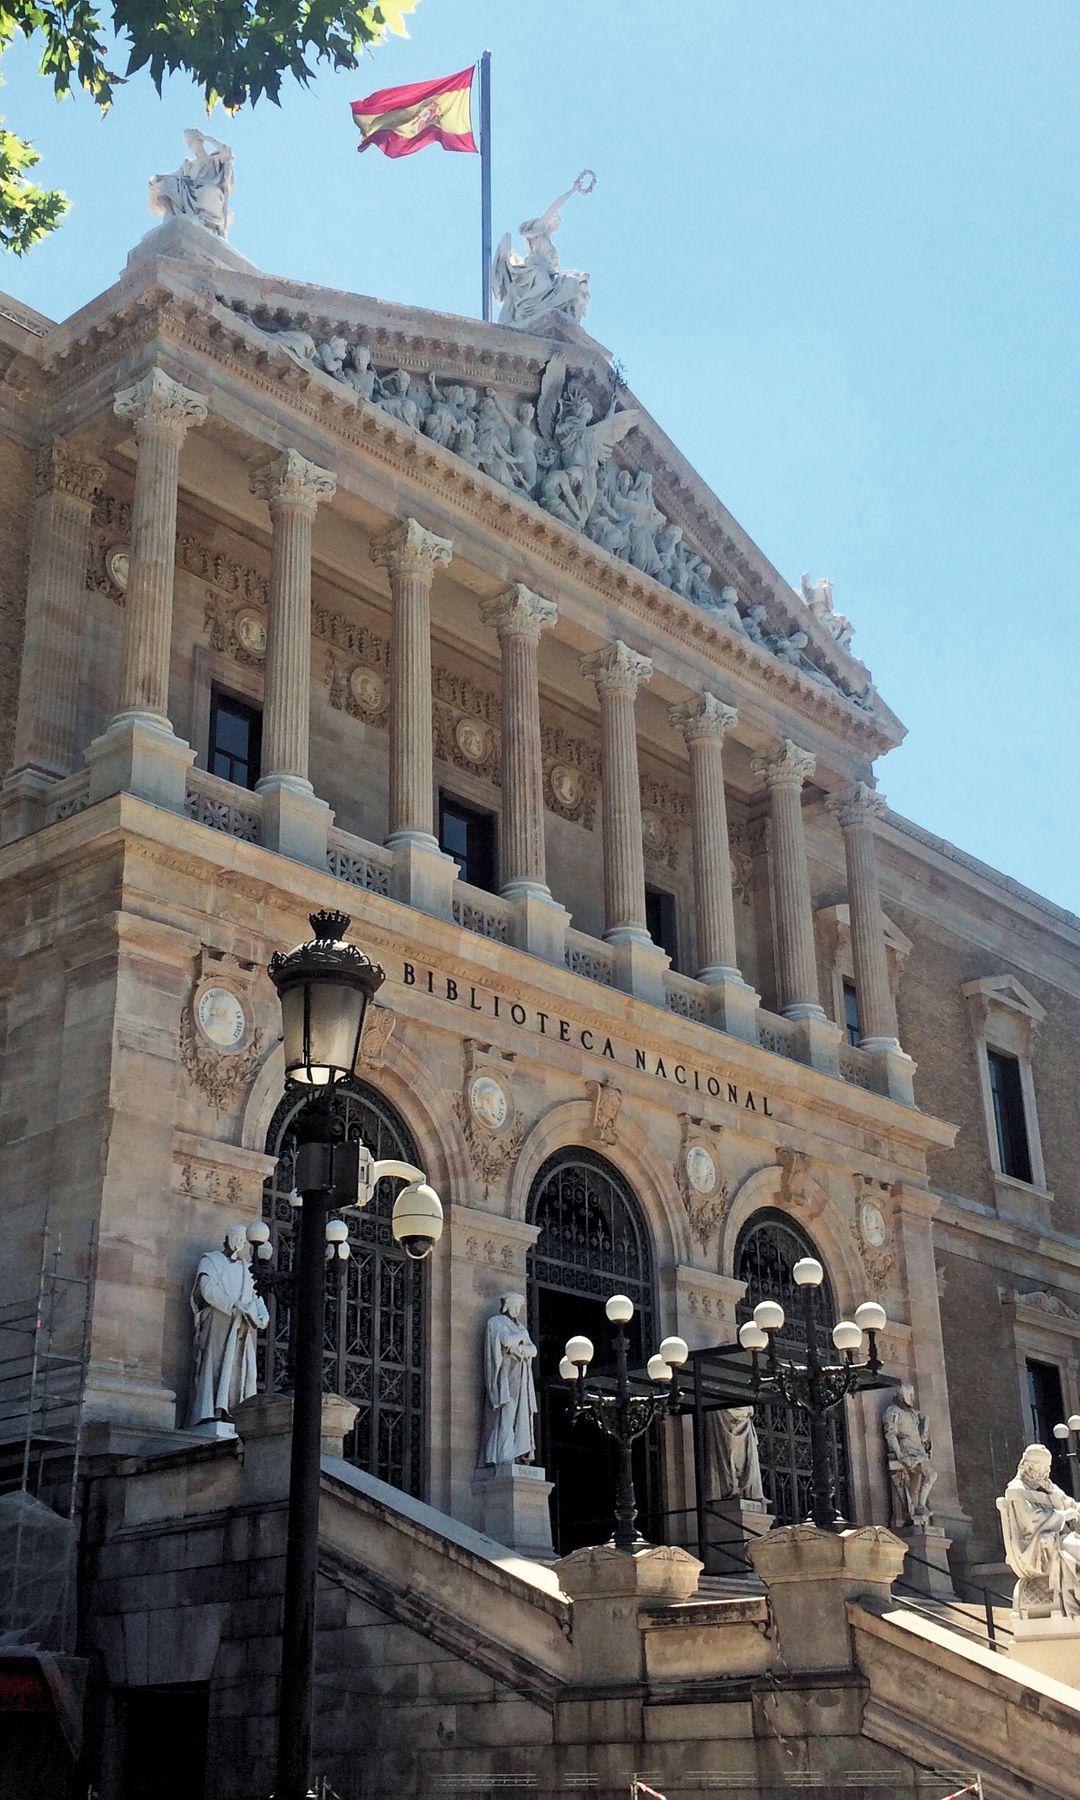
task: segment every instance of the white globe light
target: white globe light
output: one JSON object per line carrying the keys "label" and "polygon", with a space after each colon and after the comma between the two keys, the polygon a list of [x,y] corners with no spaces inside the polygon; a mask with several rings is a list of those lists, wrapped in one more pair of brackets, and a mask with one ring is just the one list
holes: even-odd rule
{"label": "white globe light", "polygon": [[257,1244],[255,1253],[258,1260],[264,1262],[272,1260],[273,1254],[273,1246],[269,1241]]}
{"label": "white globe light", "polygon": [[345,1221],[338,1219],[327,1220],[325,1231],[326,1241],[330,1243],[337,1244],[347,1241],[348,1235],[348,1226]]}
{"label": "white globe light", "polygon": [[1071,1432],[1080,1432],[1080,1414],[1073,1414],[1068,1417],[1067,1422],[1068,1427]]}
{"label": "white globe light", "polygon": [[567,1382],[572,1382],[577,1380],[578,1371],[574,1364],[565,1356],[560,1360],[559,1367],[559,1374],[561,1379]]}
{"label": "white globe light", "polygon": [[854,1316],[855,1323],[865,1332],[878,1332],[884,1330],[887,1323],[887,1317],[885,1311],[877,1302],[865,1302],[856,1308]]}
{"label": "white globe light", "polygon": [[832,1330],[832,1341],[837,1350],[843,1352],[856,1351],[861,1347],[863,1334],[859,1326],[853,1322],[842,1320]]}
{"label": "white globe light", "polygon": [[648,1359],[647,1372],[650,1379],[658,1383],[665,1383],[672,1380],[672,1368],[659,1351]]}
{"label": "white globe light", "polygon": [[807,1256],[797,1261],[794,1266],[792,1272],[796,1285],[816,1287],[820,1286],[824,1279],[824,1270],[822,1264],[815,1258]]}
{"label": "white globe light", "polygon": [[739,1341],[744,1349],[760,1351],[768,1348],[768,1335],[752,1320],[746,1322],[740,1327],[738,1335]]}
{"label": "white globe light", "polygon": [[266,1221],[261,1220],[250,1223],[246,1228],[246,1237],[248,1242],[254,1245],[259,1245],[267,1242],[270,1237],[270,1229]]}
{"label": "white globe light", "polygon": [[632,1301],[627,1295],[617,1294],[610,1297],[607,1301],[605,1307],[606,1317],[613,1323],[627,1323],[634,1315],[634,1306]]}
{"label": "white globe light", "polygon": [[346,1242],[340,1242],[337,1246],[337,1255],[340,1260],[344,1261],[349,1259],[350,1255],[350,1245]]}
{"label": "white globe light", "polygon": [[1069,1435],[1069,1428],[1068,1424],[1060,1423],[1053,1426],[1053,1434],[1056,1439],[1063,1440],[1067,1439]]}
{"label": "white globe light", "polygon": [[677,1335],[673,1335],[664,1339],[660,1344],[658,1353],[669,1366],[680,1367],[687,1361],[689,1354],[689,1348],[685,1341]]}
{"label": "white globe light", "polygon": [[566,1359],[573,1364],[589,1364],[594,1356],[594,1347],[590,1339],[582,1335],[573,1337],[567,1341],[565,1348]]}
{"label": "white globe light", "polygon": [[776,1301],[762,1301],[755,1307],[753,1317],[756,1324],[762,1331],[767,1332],[779,1331],[784,1326],[784,1313],[782,1307]]}

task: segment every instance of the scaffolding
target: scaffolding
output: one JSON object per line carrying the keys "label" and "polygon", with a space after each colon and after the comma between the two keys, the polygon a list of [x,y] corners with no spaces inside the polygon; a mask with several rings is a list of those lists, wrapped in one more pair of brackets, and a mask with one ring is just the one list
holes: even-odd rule
{"label": "scaffolding", "polygon": [[51,1229],[47,1213],[43,1223],[37,1283],[33,1295],[0,1306],[0,1646],[24,1646],[63,1652],[73,1648],[78,1502],[83,1415],[96,1258],[96,1229],[91,1225],[65,1245],[63,1232]]}

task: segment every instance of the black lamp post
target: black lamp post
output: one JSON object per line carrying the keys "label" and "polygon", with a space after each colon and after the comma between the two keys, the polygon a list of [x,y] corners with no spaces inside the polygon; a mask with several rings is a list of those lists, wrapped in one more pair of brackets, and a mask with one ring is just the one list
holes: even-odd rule
{"label": "black lamp post", "polygon": [[1070,1440],[1075,1435],[1080,1435],[1080,1414],[1073,1414],[1064,1422],[1056,1424],[1053,1428],[1053,1435],[1057,1443],[1057,1452],[1068,1460],[1070,1467],[1070,1483],[1075,1499],[1077,1485],[1076,1468],[1080,1458],[1077,1451],[1070,1447]]}
{"label": "black lamp post", "polygon": [[292,1124],[297,1139],[296,1186],[299,1196],[299,1247],[292,1294],[293,1409],[275,1800],[309,1800],[314,1678],[324,1314],[327,1247],[340,1246],[345,1232],[341,1221],[327,1221],[330,1211],[368,1204],[380,1178],[402,1176],[409,1184],[395,1200],[392,1230],[410,1257],[429,1255],[442,1230],[441,1204],[419,1169],[393,1158],[376,1162],[363,1144],[345,1140],[344,1121],[332,1110],[332,1090],[354,1074],[370,999],[384,980],[384,971],[355,946],[342,941],[351,921],[344,913],[323,911],[311,915],[313,939],[271,959],[268,972],[281,1002],[286,1082],[311,1094]]}
{"label": "black lamp post", "polygon": [[619,1550],[631,1554],[645,1543],[636,1530],[637,1512],[633,1478],[632,1445],[659,1417],[679,1410],[678,1368],[688,1359],[688,1347],[680,1337],[667,1337],[647,1364],[648,1377],[656,1385],[653,1392],[634,1389],[628,1370],[629,1339],[625,1327],[634,1314],[633,1302],[626,1295],[613,1295],[605,1304],[607,1319],[618,1327],[614,1335],[616,1365],[613,1391],[586,1388],[586,1372],[595,1352],[592,1342],[584,1335],[568,1339],[559,1372],[565,1381],[572,1383],[571,1423],[589,1420],[615,1441],[618,1451],[614,1545]]}
{"label": "black lamp post", "polygon": [[[825,1276],[822,1266],[814,1257],[803,1257],[793,1266],[793,1279],[800,1290],[806,1341],[805,1365],[778,1358],[774,1338],[784,1325],[784,1313],[778,1302],[766,1300],[755,1306],[753,1320],[745,1322],[738,1333],[741,1345],[752,1352],[752,1389],[755,1400],[781,1399],[789,1408],[804,1412],[809,1417],[813,1501],[811,1519],[819,1529],[832,1532],[843,1528],[845,1522],[836,1512],[827,1436],[827,1414],[858,1389],[878,1385],[881,1367],[876,1338],[887,1322],[884,1310],[876,1302],[865,1302],[856,1309],[853,1321],[842,1320],[833,1328],[831,1340],[844,1359],[840,1364],[823,1364],[817,1346],[817,1294]],[[861,1348],[864,1331],[870,1341],[866,1363],[856,1364],[853,1355]],[[767,1352],[765,1371],[758,1360],[761,1351]]]}

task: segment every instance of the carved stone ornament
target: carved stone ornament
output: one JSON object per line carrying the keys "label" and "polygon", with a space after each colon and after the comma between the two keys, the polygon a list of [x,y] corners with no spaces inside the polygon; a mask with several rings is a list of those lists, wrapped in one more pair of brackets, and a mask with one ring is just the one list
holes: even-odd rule
{"label": "carved stone ornament", "polygon": [[753,906],[753,858],[749,842],[749,832],[742,826],[729,829],[729,847],[732,893],[735,903],[747,907]]}
{"label": "carved stone ornament", "polygon": [[386,566],[392,579],[413,575],[431,581],[437,567],[448,565],[453,553],[453,542],[424,529],[415,519],[408,517],[396,523],[370,540],[369,553],[371,561],[377,566]]}
{"label": "carved stone ornament", "polygon": [[879,791],[860,781],[830,796],[826,803],[826,811],[836,817],[842,829],[872,828],[876,821],[883,819],[888,815],[888,805],[884,795]]}
{"label": "carved stone ornament", "polygon": [[381,670],[362,664],[353,664],[331,649],[326,652],[325,679],[331,707],[344,712],[366,724],[381,728],[387,724],[389,711],[389,684]]}
{"label": "carved stone ornament", "polygon": [[814,775],[816,768],[816,758],[810,753],[803,750],[790,739],[785,739],[778,750],[752,760],[751,766],[754,772],[762,777],[769,788],[787,785],[799,788]]}
{"label": "carved stone ornament", "polygon": [[110,581],[121,594],[126,594],[130,571],[130,546],[126,544],[116,544],[107,549],[104,560],[106,572]]}
{"label": "carved stone ornament", "polygon": [[360,1052],[360,1062],[374,1064],[380,1060],[396,1025],[396,1015],[389,1007],[371,1003],[366,1018]]}
{"label": "carved stone ornament", "polygon": [[726,1215],[730,1197],[728,1184],[722,1178],[718,1150],[723,1128],[684,1112],[680,1115],[681,1143],[675,1175],[692,1233],[704,1253],[708,1252],[710,1241],[721,1226]]}
{"label": "carved stone ornament", "polygon": [[332,500],[337,488],[336,477],[328,471],[311,462],[294,449],[288,449],[271,461],[251,472],[250,489],[256,497],[264,499],[272,509],[277,505],[291,506],[314,514],[320,502]]}
{"label": "carved stone ornament", "polygon": [[779,1146],[776,1153],[776,1162],[781,1171],[780,1188],[780,1198],[783,1204],[789,1206],[805,1206],[808,1202],[808,1191],[809,1159],[808,1155],[789,1146]]}
{"label": "carved stone ornament", "polygon": [[456,748],[466,763],[475,766],[482,766],[491,758],[494,748],[494,735],[490,727],[483,721],[464,715],[458,718],[454,728],[454,740]]}
{"label": "carved stone ornament", "polygon": [[180,1053],[189,1077],[210,1105],[219,1110],[234,1103],[255,1077],[261,1053],[261,1034],[253,1023],[249,999],[241,986],[216,970],[199,978],[180,1021]]}
{"label": "carved stone ornament", "polygon": [[34,469],[36,492],[40,495],[59,490],[91,505],[97,501],[106,475],[105,465],[89,452],[70,442],[55,438],[36,453]]}
{"label": "carved stone ornament", "polygon": [[1045,1290],[1035,1290],[1023,1293],[1018,1290],[1005,1290],[1002,1294],[1002,1299],[1018,1306],[1039,1312],[1049,1317],[1070,1321],[1080,1321],[1080,1315],[1057,1296]]}
{"label": "carved stone ornament", "polygon": [[623,1098],[623,1092],[609,1077],[602,1081],[590,1080],[585,1084],[593,1107],[592,1131],[598,1142],[607,1147],[613,1147],[618,1142],[618,1120]]}
{"label": "carved stone ornament", "polygon": [[888,1185],[864,1176],[856,1178],[856,1238],[861,1258],[871,1289],[876,1296],[884,1293],[896,1267],[896,1251],[883,1203],[889,1192]]}
{"label": "carved stone ornament", "polygon": [[640,683],[651,678],[653,671],[652,660],[635,651],[619,638],[611,643],[583,657],[580,663],[580,673],[583,678],[594,682],[598,694],[618,693],[635,697]]}
{"label": "carved stone ornament", "polygon": [[595,745],[576,738],[554,724],[542,724],[542,748],[546,806],[558,816],[593,830],[600,788],[600,768],[599,751]]}
{"label": "carved stone ornament", "polygon": [[266,614],[264,610],[249,604],[233,605],[221,594],[210,590],[207,596],[204,612],[204,626],[211,651],[228,656],[242,666],[261,667],[265,659],[267,633]]}
{"label": "carved stone ornament", "polygon": [[492,1189],[505,1185],[521,1148],[525,1129],[524,1117],[514,1104],[508,1078],[508,1066],[512,1066],[514,1058],[472,1038],[464,1041],[464,1079],[462,1092],[454,1098],[453,1106],[461,1127],[472,1167],[486,1202]]}
{"label": "carved stone ornament", "polygon": [[189,428],[204,423],[209,409],[206,397],[184,386],[166,374],[162,369],[155,367],[145,376],[115,396],[114,411],[119,417],[133,420],[137,439],[146,430],[167,432],[183,438]]}

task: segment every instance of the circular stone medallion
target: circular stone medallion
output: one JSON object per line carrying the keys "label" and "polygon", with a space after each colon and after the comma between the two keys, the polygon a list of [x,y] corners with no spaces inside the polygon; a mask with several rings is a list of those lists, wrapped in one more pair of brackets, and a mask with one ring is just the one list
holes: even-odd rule
{"label": "circular stone medallion", "polygon": [[861,1233],[866,1243],[872,1248],[881,1248],[887,1241],[888,1233],[885,1219],[880,1207],[872,1200],[864,1200],[861,1204],[859,1217]]}
{"label": "circular stone medallion", "polygon": [[196,997],[194,1012],[196,1023],[201,1033],[214,1048],[223,1053],[232,1053],[240,1047],[248,1033],[248,1021],[243,1003],[231,989],[219,984],[209,984]]}
{"label": "circular stone medallion", "polygon": [[578,770],[568,765],[557,763],[550,770],[550,783],[553,794],[557,802],[565,807],[575,807],[582,797],[582,779]]}
{"label": "circular stone medallion", "polygon": [[490,728],[482,721],[470,716],[463,716],[457,720],[454,732],[455,742],[462,756],[468,761],[474,763],[481,763],[487,758],[491,751],[493,739]]}
{"label": "circular stone medallion", "polygon": [[261,657],[265,655],[267,638],[266,633],[266,623],[263,614],[256,608],[246,607],[239,610],[235,616],[235,628],[237,640],[243,650],[252,657]]}
{"label": "circular stone medallion", "polygon": [[118,590],[123,593],[127,589],[130,570],[130,548],[126,545],[116,545],[108,550],[105,560],[106,571],[110,579]]}
{"label": "circular stone medallion", "polygon": [[353,670],[349,680],[353,697],[362,710],[371,713],[380,713],[386,704],[386,686],[382,678],[370,668],[359,666]]}
{"label": "circular stone medallion", "polygon": [[662,857],[666,847],[666,829],[664,820],[655,812],[647,811],[642,814],[642,831],[645,848],[653,857]]}
{"label": "circular stone medallion", "polygon": [[718,1175],[716,1164],[711,1152],[703,1145],[693,1145],[686,1151],[685,1164],[687,1178],[691,1187],[699,1194],[706,1195],[714,1191],[717,1185]]}
{"label": "circular stone medallion", "polygon": [[468,1092],[468,1102],[470,1110],[476,1120],[494,1133],[498,1131],[505,1125],[509,1111],[509,1099],[500,1083],[491,1075],[482,1073],[475,1076],[470,1084]]}

